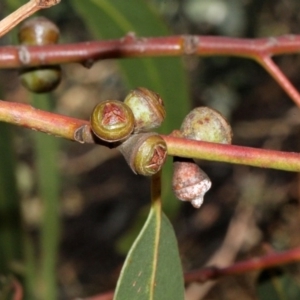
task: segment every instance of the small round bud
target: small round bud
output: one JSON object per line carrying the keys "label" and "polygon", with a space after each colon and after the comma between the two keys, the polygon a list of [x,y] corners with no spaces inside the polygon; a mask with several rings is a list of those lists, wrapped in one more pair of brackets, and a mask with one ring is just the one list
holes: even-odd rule
{"label": "small round bud", "polygon": [[[231,143],[232,137],[232,132],[230,126],[220,113],[212,109],[205,107],[198,107],[191,111],[184,120],[181,127],[181,136],[194,140],[211,142],[227,144]],[[172,183],[173,190],[177,198],[183,201],[189,201],[195,208],[199,208],[202,204],[204,195],[211,188],[211,181],[204,171],[191,159],[187,159],[176,157],[174,157],[174,167]],[[179,132],[175,132],[174,135],[180,136]]]}
{"label": "small round bud", "polygon": [[49,92],[56,88],[60,82],[61,76],[61,70],[60,66],[49,66],[41,68],[41,67],[37,68],[25,69],[21,70],[19,75],[22,85],[32,92],[37,93],[42,93]]}
{"label": "small round bud", "polygon": [[36,17],[27,20],[22,24],[19,30],[18,37],[20,44],[27,45],[40,45],[57,44],[59,37],[59,29],[55,24],[44,17]]}
{"label": "small round bud", "polygon": [[159,171],[162,167],[165,162],[167,155],[167,147],[165,142],[158,134],[154,133],[142,133],[138,134],[134,134],[122,144],[119,147],[119,149],[125,158],[127,162],[133,171],[135,173],[140,175],[149,176],[153,175]]}
{"label": "small round bud", "polygon": [[183,122],[181,127],[181,131],[183,136],[195,140],[226,144],[230,144],[232,139],[232,134],[231,127],[222,115],[217,111],[207,107],[197,107],[190,112],[185,118]]}
{"label": "small round bud", "polygon": [[211,182],[209,178],[205,172],[191,159],[175,158],[173,163],[174,169],[174,174],[172,180],[172,186],[175,196],[179,199],[183,201],[189,201],[195,208],[199,208],[202,204],[205,193],[209,190],[211,186]]}
{"label": "small round bud", "polygon": [[[38,17],[26,20],[21,26],[18,33],[18,37],[20,44],[27,46],[34,45],[41,46],[45,45],[54,44],[58,42],[59,36],[59,30],[57,26],[53,23],[47,19],[43,17]],[[61,70],[60,66],[40,66],[42,67],[29,68],[25,68],[20,71],[20,76],[21,82],[26,88],[32,92],[39,93],[44,93],[49,92],[53,90],[57,87],[61,80]]]}
{"label": "small round bud", "polygon": [[166,113],[163,102],[159,95],[145,88],[141,87],[131,91],[127,96],[124,101],[132,110],[135,118],[135,132],[141,132],[148,131],[155,128],[159,127],[165,118]]}
{"label": "small round bud", "polygon": [[92,113],[90,123],[91,121],[91,128],[94,134],[99,138],[104,141],[110,142],[114,142],[121,141],[129,137],[133,131],[134,127],[134,118],[133,114],[131,110],[127,105],[120,101],[114,100],[108,100],[100,103],[95,107]]}

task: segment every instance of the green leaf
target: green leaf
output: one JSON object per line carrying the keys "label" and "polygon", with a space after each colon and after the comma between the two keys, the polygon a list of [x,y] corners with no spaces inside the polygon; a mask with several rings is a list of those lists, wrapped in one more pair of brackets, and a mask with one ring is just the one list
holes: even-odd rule
{"label": "green leaf", "polygon": [[115,295],[114,300],[136,299],[141,300],[159,300],[164,299],[169,300],[184,300],[184,286],[181,265],[177,248],[177,242],[171,224],[165,215],[161,213],[153,207],[143,228],[128,254],[121,273]]}
{"label": "green leaf", "polygon": [[[3,123],[0,123],[0,199],[0,274],[7,274],[7,272],[11,272],[11,267],[15,262],[19,261],[23,258],[21,214],[20,207],[20,199],[17,186],[16,177],[16,157],[13,143],[14,135],[11,125]],[[2,88],[0,88],[0,96],[4,98]],[[6,8],[3,14],[8,14],[8,10]]]}
{"label": "green leaf", "polygon": [[9,10],[11,12],[17,9],[22,5],[24,4],[24,2],[20,0],[6,0],[5,2],[6,10]]}
{"label": "green leaf", "polygon": [[[140,0],[131,0],[130,2],[122,0],[112,0],[108,1],[104,0],[73,0],[71,3],[85,22],[88,28],[95,38],[100,39],[104,39],[121,38],[129,32],[134,32],[138,36],[163,36],[171,34],[167,27],[152,7],[146,1]],[[129,89],[141,86],[151,89],[160,94],[165,103],[167,113],[167,117],[161,130],[162,132],[167,133],[179,127],[190,106],[189,101],[186,75],[180,58],[148,58],[128,59],[120,60],[120,65]],[[164,186],[166,186],[164,193],[164,208],[166,212],[173,215],[176,211],[179,205],[179,201],[176,201],[170,189],[172,172],[170,163],[164,172]]]}
{"label": "green leaf", "polygon": [[[37,285],[45,287],[41,291],[41,299],[49,300],[53,300],[57,299],[57,274],[56,269],[59,243],[60,233],[59,200],[60,186],[60,182],[58,166],[58,156],[60,140],[55,137],[38,132],[33,133],[36,155],[36,165],[39,190],[39,195],[43,202],[43,221],[41,231],[41,243],[42,261],[40,281]],[[35,107],[43,110],[50,111],[53,106],[53,98],[48,94],[36,95],[32,95],[32,102]]]}
{"label": "green leaf", "polygon": [[13,146],[13,136],[11,130],[10,125],[2,123],[0,125],[0,205],[0,273],[4,274],[9,271],[13,263],[21,259],[22,255],[22,232],[19,196],[17,190],[15,171],[15,156]]}
{"label": "green leaf", "polygon": [[259,278],[257,290],[258,290],[258,298],[261,300],[285,300],[300,299],[300,287],[294,279],[289,274],[285,273],[278,269],[274,270],[267,270],[262,273]]}

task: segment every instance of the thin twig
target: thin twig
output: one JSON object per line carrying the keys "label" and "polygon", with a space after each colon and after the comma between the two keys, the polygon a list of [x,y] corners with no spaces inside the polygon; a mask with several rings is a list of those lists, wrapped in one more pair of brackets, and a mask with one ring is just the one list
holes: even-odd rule
{"label": "thin twig", "polygon": [[[193,158],[253,166],[298,172],[300,171],[300,154],[294,153],[238,146],[203,142],[165,135],[161,135],[167,144],[168,152],[169,155]],[[61,115],[40,110],[26,104],[4,101],[0,100],[0,121],[2,121],[42,132],[82,143],[93,143],[106,145],[95,137],[92,133],[90,128],[89,121],[72,118]]]}
{"label": "thin twig", "polygon": [[13,281],[14,294],[13,295],[13,300],[22,300],[24,295],[23,290],[23,288],[19,281],[14,278]]}
{"label": "thin twig", "polygon": [[[198,270],[187,272],[184,274],[185,283],[196,282],[205,282],[209,280],[213,280],[225,276],[229,276],[243,274],[248,273],[252,271],[257,271],[278,266],[295,262],[300,261],[300,247],[299,247],[282,252],[280,252],[269,254],[261,257],[251,258],[253,259],[237,262],[227,267],[222,268],[212,267],[208,267]],[[113,299],[113,292],[106,292],[108,293],[96,295],[92,297],[83,299],[86,300],[109,300]]]}
{"label": "thin twig", "polygon": [[167,56],[194,55],[203,56],[231,56],[242,57],[254,60],[261,64],[271,75],[300,108],[300,94],[271,59],[272,56],[285,54],[298,53],[300,48],[300,35],[288,35],[275,38],[245,39],[230,38],[226,37],[194,36],[177,36],[146,38],[145,37],[139,38],[132,34],[116,40],[97,41],[65,45],[36,46],[26,47],[26,61],[21,57],[25,57],[18,47],[9,46],[0,48],[0,68],[19,68],[23,66],[35,66],[49,64],[58,64],[76,62],[84,63],[86,60],[90,63],[101,59],[116,58]]}
{"label": "thin twig", "polygon": [[30,1],[23,5],[0,22],[0,38],[4,35],[17,25],[22,21],[41,9],[48,8],[59,3],[61,1],[59,0],[30,0]]}
{"label": "thin twig", "polygon": [[106,292],[108,293],[101,294],[86,298],[82,299],[74,299],[77,300],[112,300],[114,295],[114,292]]}
{"label": "thin twig", "polygon": [[256,271],[264,269],[300,261],[300,247],[298,247],[293,249],[282,252],[269,254],[265,256],[254,258],[244,261],[238,262],[227,267],[223,268],[209,267],[199,270],[192,271],[185,274],[185,281],[186,283],[195,281],[199,282],[203,282],[214,279],[224,276],[244,274],[252,271]]}
{"label": "thin twig", "polygon": [[263,66],[265,70],[269,72],[269,73],[277,82],[282,88],[291,98],[296,104],[299,108],[300,106],[300,95],[296,88],[292,85],[288,78],[284,75],[280,69],[269,56],[265,56],[259,61],[262,66]]}
{"label": "thin twig", "polygon": [[190,158],[195,158],[237,164],[241,164],[265,168],[280,169],[280,170],[293,171],[300,170],[300,154],[292,152],[285,152],[247,147],[210,143],[191,140],[170,136],[162,135],[163,138],[167,144],[168,150],[168,154],[174,156],[178,156]]}
{"label": "thin twig", "polygon": [[[69,44],[63,44],[42,46],[28,46],[27,49],[31,60],[27,62],[28,66],[37,66],[43,64],[58,64],[76,62],[94,61],[106,59],[121,58],[155,57],[193,55],[200,56],[223,56],[242,57],[259,61],[261,57],[288,54],[299,53],[300,47],[300,35],[292,35],[273,38],[245,39],[213,36],[179,36],[157,37],[125,37],[118,39],[111,40],[91,41]],[[10,46],[0,47],[0,68],[18,68],[22,67],[22,62],[20,62],[18,55],[19,47]]]}

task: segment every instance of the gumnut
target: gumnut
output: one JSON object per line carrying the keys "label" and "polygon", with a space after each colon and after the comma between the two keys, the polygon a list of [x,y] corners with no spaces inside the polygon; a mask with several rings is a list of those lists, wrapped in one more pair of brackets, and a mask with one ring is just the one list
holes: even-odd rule
{"label": "gumnut", "polygon": [[130,108],[124,103],[120,101],[116,100],[107,100],[98,104],[93,110],[91,115],[90,122],[91,128],[94,134],[100,139],[104,141],[114,143],[112,142],[122,141],[128,138],[132,133],[134,129],[134,117],[132,112]]}
{"label": "gumnut", "polygon": [[[220,113],[207,107],[199,107],[192,110],[185,118],[182,124],[180,132],[175,132],[175,135],[200,141],[212,142],[217,143],[230,144],[232,139],[232,133],[230,125]],[[177,157],[174,157],[174,168],[172,182],[173,190],[177,198],[183,201],[189,201],[195,208],[199,208],[202,204],[205,193],[211,188],[211,181],[205,172],[197,165],[193,159],[189,159]]]}
{"label": "gumnut", "polygon": [[[59,37],[59,29],[54,23],[47,19],[43,17],[35,17],[27,20],[20,26],[18,34],[19,43],[24,46],[41,46],[53,44],[57,44]],[[55,65],[53,66],[47,66],[24,68],[20,71],[20,79],[23,86],[32,92],[37,93],[44,93],[49,92],[55,89],[59,84],[61,80],[61,69],[59,65]]]}
{"label": "gumnut", "polygon": [[128,164],[134,173],[141,175],[147,176],[151,176],[160,171],[165,162],[167,155],[167,147],[165,141],[158,134],[154,133],[139,133],[133,135],[119,146],[119,149],[125,158]]}
{"label": "gumnut", "polygon": [[165,119],[166,113],[163,102],[161,98],[158,94],[143,87],[139,87],[139,88],[132,90],[127,96],[124,101],[132,110],[135,118],[135,133],[149,131],[160,126]]}

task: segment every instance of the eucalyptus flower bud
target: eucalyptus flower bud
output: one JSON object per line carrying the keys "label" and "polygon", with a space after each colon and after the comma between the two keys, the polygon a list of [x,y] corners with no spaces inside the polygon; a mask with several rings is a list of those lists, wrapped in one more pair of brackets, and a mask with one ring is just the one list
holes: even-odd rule
{"label": "eucalyptus flower bud", "polygon": [[181,126],[181,132],[184,137],[200,141],[214,142],[215,143],[230,144],[232,140],[232,131],[230,126],[223,116],[215,110],[207,107],[197,107],[190,112],[185,118]]}
{"label": "eucalyptus flower bud", "polygon": [[23,22],[19,29],[18,36],[19,43],[23,45],[40,45],[40,46],[52,44],[56,44],[58,41],[60,33],[58,27],[51,21],[44,17],[34,17]]}
{"label": "eucalyptus flower bud", "polygon": [[102,140],[108,142],[113,142],[122,141],[129,137],[132,133],[134,129],[134,118],[133,114],[131,110],[127,105],[120,101],[116,100],[107,100],[98,104],[94,109],[92,113],[90,121],[92,130],[95,135]]}
{"label": "eucalyptus flower bud", "polygon": [[199,208],[202,204],[205,193],[209,190],[211,186],[211,182],[209,178],[205,172],[191,159],[187,159],[176,157],[174,160],[173,165],[174,169],[173,173],[172,184],[173,190],[177,198],[183,201],[189,201],[195,208]]}
{"label": "eucalyptus flower bud", "polygon": [[140,175],[149,176],[153,175],[159,171],[162,167],[165,162],[167,155],[167,147],[165,142],[158,134],[154,133],[141,133],[137,134],[134,134],[123,143],[119,147],[120,152],[122,153],[133,172]]}
{"label": "eucalyptus flower bud", "polygon": [[[181,126],[180,135],[189,139],[218,143],[230,144],[232,139],[232,132],[230,126],[220,113],[207,107],[198,107],[191,111],[185,118]],[[191,159],[187,159],[178,157],[174,157],[174,167],[172,183],[173,190],[177,198],[183,201],[189,201],[195,208],[199,208],[202,204],[204,195],[211,188],[211,181],[205,172]]]}
{"label": "eucalyptus flower bud", "polygon": [[127,96],[124,101],[132,110],[135,118],[135,132],[143,132],[151,130],[160,126],[164,120],[166,114],[163,102],[158,94],[140,86],[139,88],[132,90]]}
{"label": "eucalyptus flower bud", "polygon": [[[21,26],[19,30],[18,35],[19,43],[25,46],[35,45],[40,46],[52,44],[57,44],[59,37],[59,30],[57,26],[53,23],[47,19],[43,17],[37,17],[30,19],[26,20]],[[61,80],[61,69],[59,65],[53,66],[46,66],[25,68],[20,71],[20,79],[22,84],[29,90],[36,93],[42,93],[49,92],[53,90],[57,87]]]}

